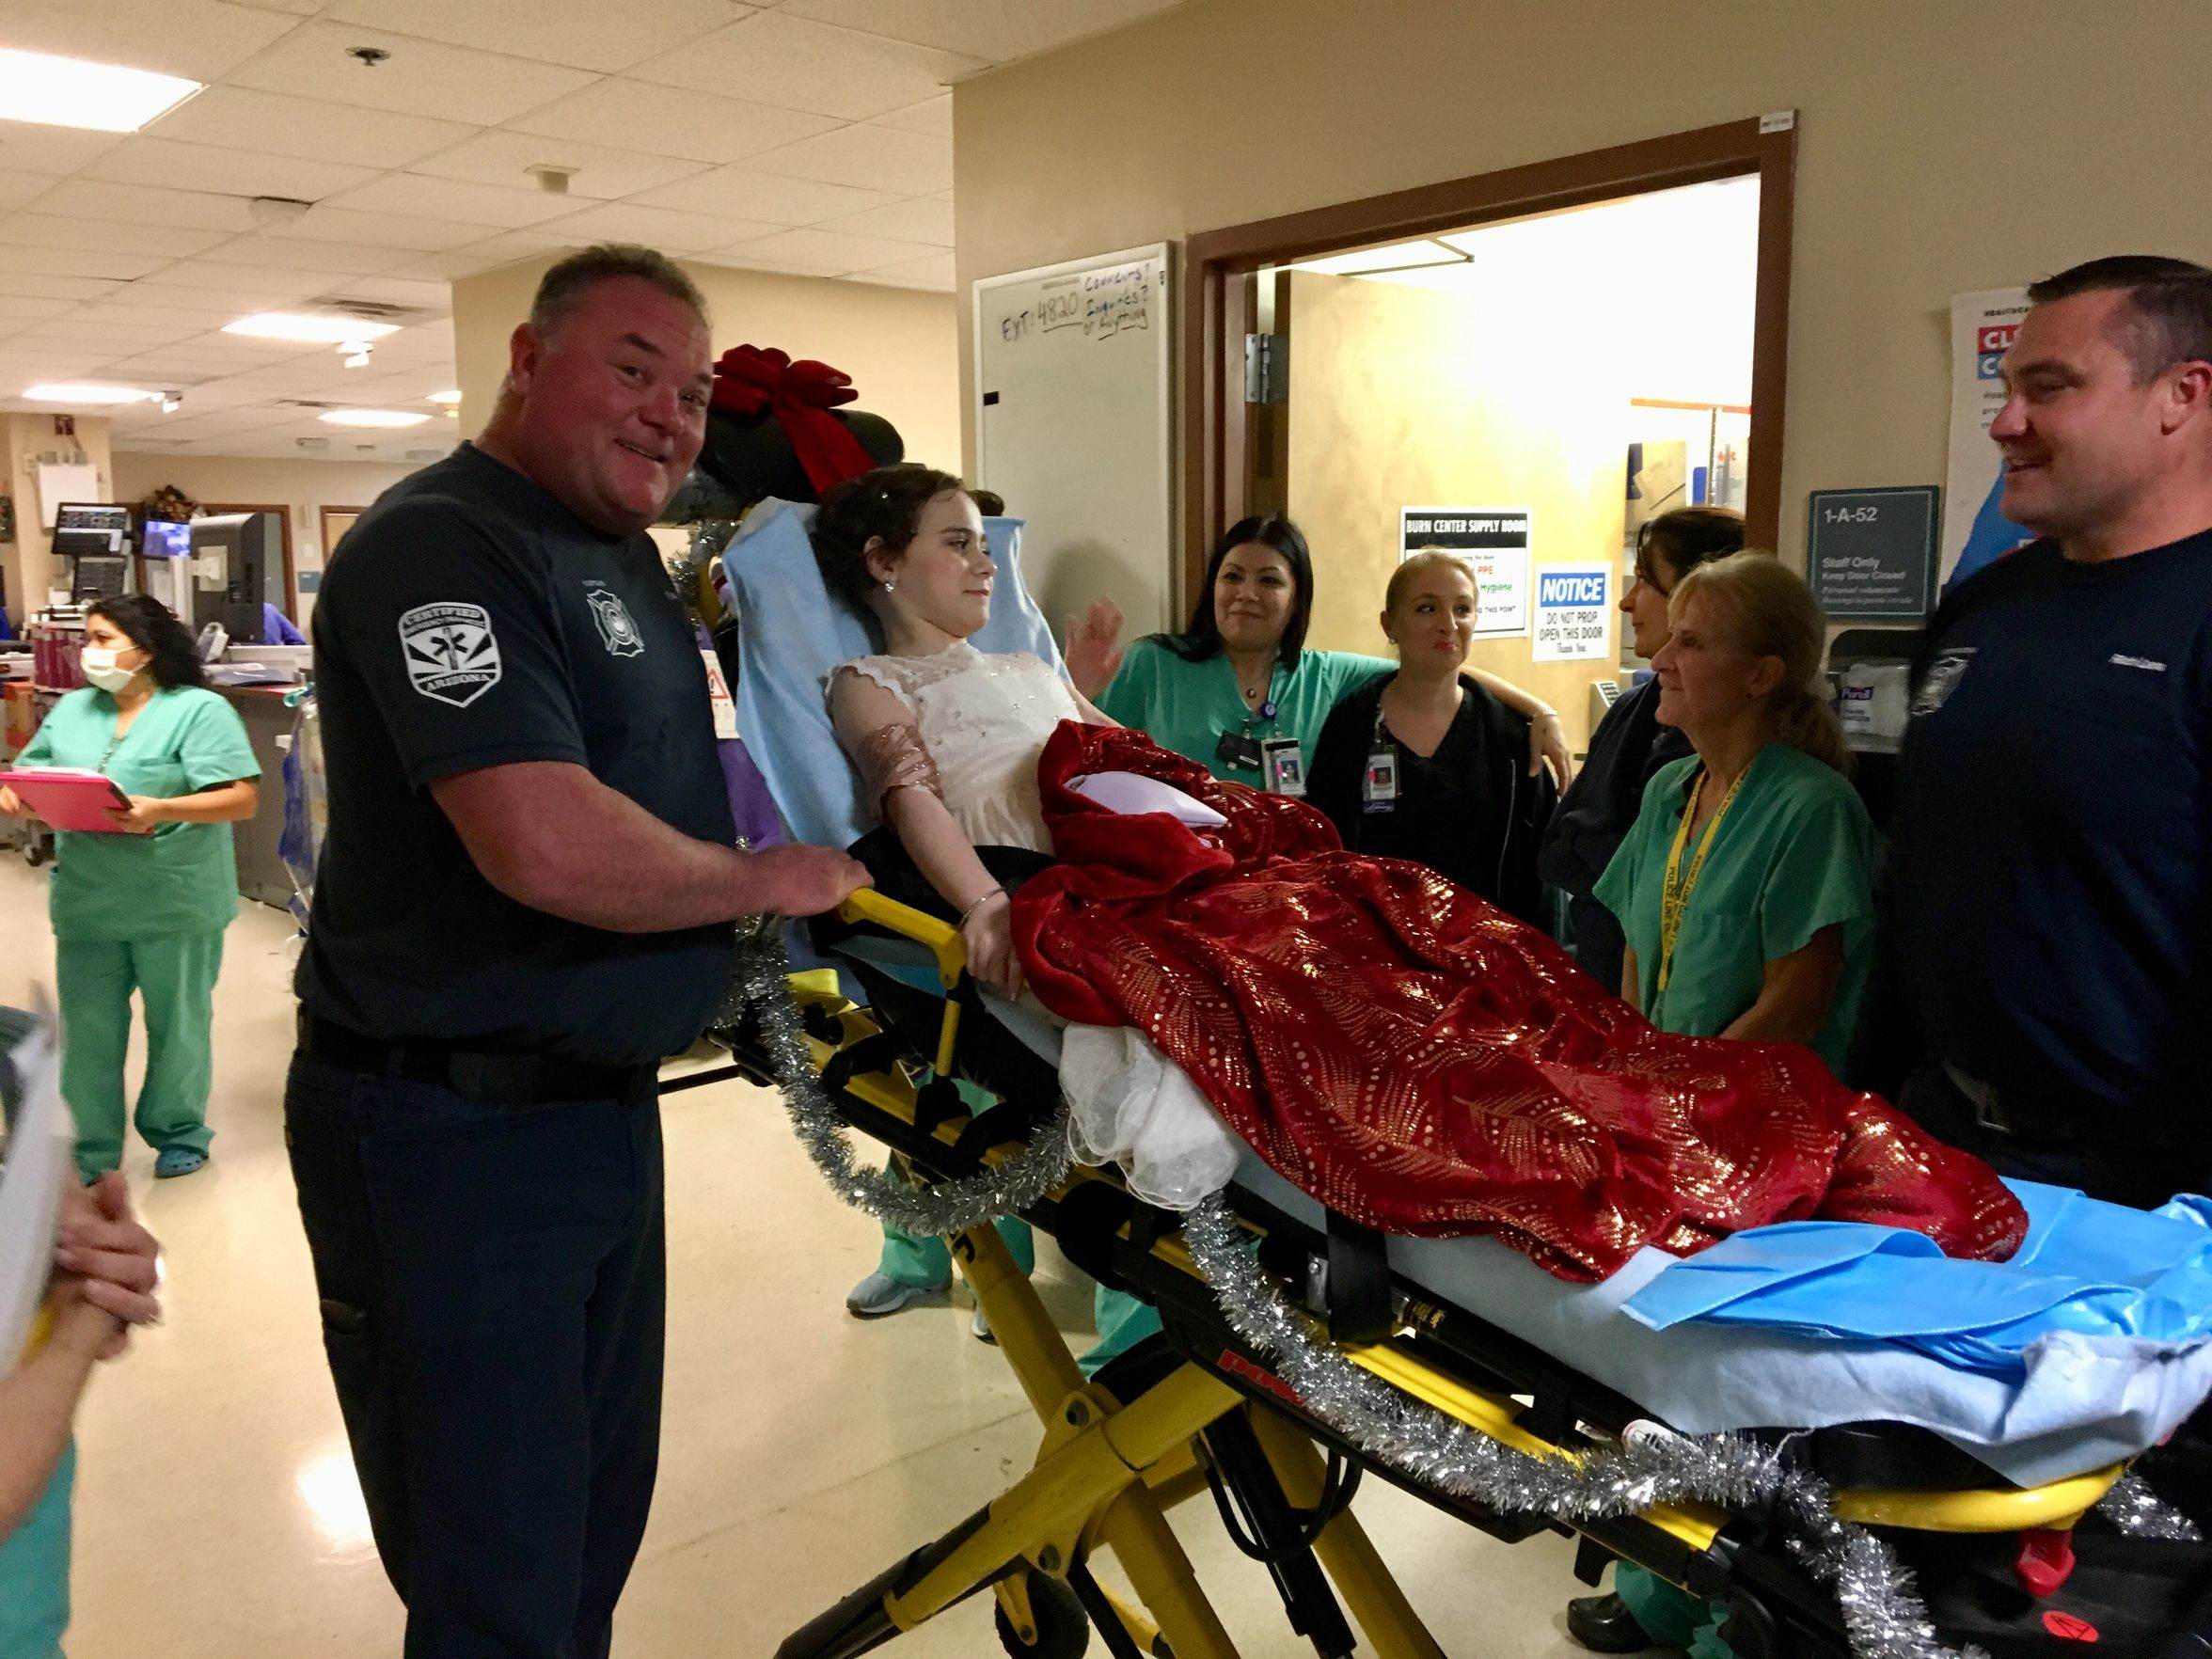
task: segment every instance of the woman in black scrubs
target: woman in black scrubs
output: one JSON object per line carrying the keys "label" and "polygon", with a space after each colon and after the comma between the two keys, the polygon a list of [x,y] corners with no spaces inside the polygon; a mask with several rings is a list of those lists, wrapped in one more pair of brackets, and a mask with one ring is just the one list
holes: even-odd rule
{"label": "woman in black scrubs", "polygon": [[[1660,767],[1691,752],[1687,738],[1654,719],[1659,687],[1652,678],[1616,701],[1592,735],[1584,766],[1563,797],[1544,836],[1539,862],[1542,877],[1567,895],[1568,945],[1580,966],[1610,992],[1620,987],[1625,942],[1618,919],[1594,897],[1594,887],[1639,814],[1647,782]],[[1683,575],[1697,566],[1742,549],[1746,536],[1742,514],[1723,507],[1691,506],[1658,514],[1638,529],[1634,581],[1620,600],[1637,655],[1649,659],[1669,638],[1668,597]]]}
{"label": "woman in black scrubs", "polygon": [[1390,581],[1381,625],[1398,649],[1399,667],[1348,692],[1320,729],[1308,772],[1308,799],[1331,817],[1346,845],[1362,853],[1419,862],[1525,920],[1540,924],[1542,904],[1535,856],[1556,796],[1548,772],[1529,776],[1530,736],[1527,719],[1508,710],[1462,670],[1476,627],[1477,594],[1466,562],[1446,551],[1426,549],[1401,563]]}

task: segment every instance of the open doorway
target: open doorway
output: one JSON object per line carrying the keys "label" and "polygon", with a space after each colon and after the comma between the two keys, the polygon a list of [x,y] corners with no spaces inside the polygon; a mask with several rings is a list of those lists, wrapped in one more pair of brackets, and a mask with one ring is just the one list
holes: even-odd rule
{"label": "open doorway", "polygon": [[1395,564],[1425,545],[1463,552],[1475,561],[1482,611],[1475,661],[1552,700],[1578,744],[1604,712],[1604,684],[1621,687],[1637,668],[1613,605],[1626,586],[1639,525],[1667,509],[1696,502],[1745,508],[1748,492],[1760,181],[1752,175],[1312,257],[1256,273],[1256,319],[1273,361],[1256,373],[1247,402],[1243,469],[1246,510],[1288,512],[1308,534],[1319,577],[1311,640],[1323,648],[1379,650],[1378,600]]}

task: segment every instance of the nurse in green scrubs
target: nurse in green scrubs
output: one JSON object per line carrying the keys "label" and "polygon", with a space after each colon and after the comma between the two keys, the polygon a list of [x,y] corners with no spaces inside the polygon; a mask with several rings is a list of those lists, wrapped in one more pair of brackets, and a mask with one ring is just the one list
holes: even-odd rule
{"label": "nurse in green scrubs", "polygon": [[[124,1072],[134,989],[145,1006],[148,1060],[134,1119],[139,1133],[157,1150],[156,1177],[182,1176],[204,1165],[212,1135],[204,1118],[212,1077],[212,1002],[226,928],[237,910],[237,884],[230,824],[254,815],[259,770],[241,719],[225,699],[205,687],[192,636],[163,606],[143,594],[100,600],[88,608],[82,668],[89,686],[60,699],[17,760],[19,766],[77,767],[104,772],[131,800],[113,814],[117,832],[59,830],[50,896],[64,1038],[62,1089],[78,1120],[77,1165],[87,1179],[119,1166],[125,1117]],[[21,817],[27,811],[12,792],[0,787],[0,810]]]}
{"label": "nurse in green scrubs", "polygon": [[[1243,519],[1215,545],[1189,626],[1180,635],[1152,635],[1134,641],[1114,672],[1110,643],[1119,621],[1098,610],[1082,629],[1071,628],[1067,657],[1070,678],[1108,717],[1227,781],[1273,789],[1292,781],[1303,795],[1304,766],[1329,714],[1347,692],[1398,668],[1393,659],[1304,646],[1315,594],[1312,560],[1304,536],[1287,516],[1272,514]],[[1160,1328],[1157,1310],[1127,1294],[1100,1286],[1095,1307],[1099,1342],[1079,1361],[1086,1376]],[[1471,671],[1493,696],[1530,719],[1532,767],[1550,760],[1562,786],[1572,776],[1569,752],[1558,714],[1540,700],[1492,674]]]}
{"label": "nurse in green scrubs", "polygon": [[[1696,753],[1661,768],[1648,783],[1639,815],[1594,890],[1620,922],[1627,942],[1621,994],[1663,1031],[1807,1046],[1836,1068],[1849,1047],[1872,958],[1872,822],[1844,774],[1850,757],[1834,716],[1814,686],[1825,634],[1823,617],[1806,584],[1769,555],[1745,551],[1697,567],[1682,577],[1669,600],[1669,637],[1653,659],[1658,685],[1657,720],[1681,729]],[[1702,1603],[1646,1571],[1624,1563],[1616,1572],[1616,1594],[1571,1603],[1569,1631],[1587,1648],[1610,1653],[1681,1647],[1696,1659],[1724,1659],[1730,1651],[1717,1635],[1726,1608]]]}

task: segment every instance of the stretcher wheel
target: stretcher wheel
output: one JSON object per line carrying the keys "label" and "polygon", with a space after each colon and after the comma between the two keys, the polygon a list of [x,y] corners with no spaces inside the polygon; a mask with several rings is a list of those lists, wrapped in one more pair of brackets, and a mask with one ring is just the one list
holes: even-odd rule
{"label": "stretcher wheel", "polygon": [[1009,1620],[1003,1604],[994,1610],[994,1622],[1004,1651],[1016,1659],[1078,1659],[1086,1651],[1091,1633],[1089,1621],[1073,1589],[1061,1580],[1039,1573],[1029,1574],[1028,1592],[1035,1626],[1035,1642],[1024,1643]]}

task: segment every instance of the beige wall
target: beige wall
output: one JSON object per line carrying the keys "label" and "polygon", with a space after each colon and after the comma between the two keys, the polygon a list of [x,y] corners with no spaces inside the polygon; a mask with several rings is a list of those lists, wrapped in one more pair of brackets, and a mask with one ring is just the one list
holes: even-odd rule
{"label": "beige wall", "polygon": [[145,452],[119,451],[114,456],[118,498],[135,503],[161,487],[172,484],[199,503],[283,505],[289,509],[290,533],[297,571],[319,571],[328,550],[323,546],[323,508],[358,510],[369,506],[380,493],[416,470],[412,466],[317,460],[188,457]]}
{"label": "beige wall", "polygon": [[2203,72],[2212,55],[2212,8],[2197,0],[1945,0],[1905,5],[1848,0],[1780,8],[1749,0],[1682,0],[1662,8],[1483,0],[1197,0],[1146,24],[959,85],[955,90],[957,260],[962,284],[980,276],[1793,107],[1801,112],[1783,513],[1783,550],[1801,560],[1808,488],[1941,482],[1948,403],[1944,343],[1950,293],[2020,282],[2099,253],[2142,250],[2212,259],[2212,221],[2201,210]]}
{"label": "beige wall", "polygon": [[[716,354],[745,342],[830,363],[851,376],[860,396],[855,406],[882,416],[900,430],[908,458],[949,468],[958,466],[961,442],[953,295],[687,263],[685,268],[705,295],[712,316]],[[539,280],[557,254],[466,278],[452,285],[458,384],[464,394],[460,425],[464,435],[474,435],[487,418],[507,367],[509,337],[526,313]]]}
{"label": "beige wall", "polygon": [[0,488],[12,497],[15,507],[15,542],[0,545],[0,569],[6,570],[7,609],[19,629],[30,612],[45,606],[53,574],[48,551],[51,540],[38,489],[38,466],[43,461],[88,463],[97,467],[103,488],[99,499],[118,498],[114,492],[108,420],[99,417],[73,416],[74,436],[57,435],[53,416],[44,414],[0,415]]}
{"label": "beige wall", "polygon": [[[1386,582],[1399,561],[1399,509],[1411,505],[1523,506],[1531,512],[1530,617],[1538,572],[1554,565],[1616,568],[1623,536],[1622,466],[1629,411],[1624,367],[1598,336],[1558,340],[1522,327],[1525,311],[1490,297],[1300,273],[1289,283],[1290,387],[1287,506],[1313,546],[1317,578],[1311,640],[1316,646],[1389,655],[1378,618]],[[1476,641],[1470,661],[1531,688],[1559,709],[1577,750],[1588,743],[1588,684],[1615,672],[1611,659],[1535,664],[1528,636]]]}

